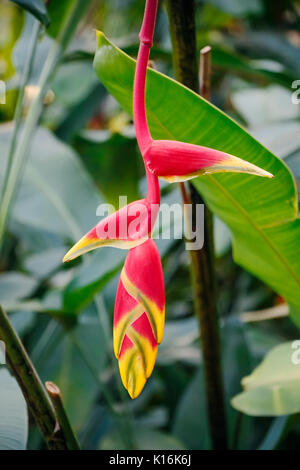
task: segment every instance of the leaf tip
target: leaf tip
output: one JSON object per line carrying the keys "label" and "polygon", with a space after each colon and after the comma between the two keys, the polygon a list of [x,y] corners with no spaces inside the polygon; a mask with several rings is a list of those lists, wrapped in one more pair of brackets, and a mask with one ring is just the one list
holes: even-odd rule
{"label": "leaf tip", "polygon": [[97,44],[98,48],[102,46],[105,41],[106,43],[106,38],[103,32],[99,30],[96,30],[96,32]]}

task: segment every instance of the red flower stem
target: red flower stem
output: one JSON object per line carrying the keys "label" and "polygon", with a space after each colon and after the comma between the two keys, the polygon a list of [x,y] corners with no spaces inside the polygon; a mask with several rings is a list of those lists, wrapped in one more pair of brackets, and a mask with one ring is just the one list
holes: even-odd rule
{"label": "red flower stem", "polygon": [[133,102],[134,118],[134,122],[137,140],[142,156],[152,142],[152,138],[148,127],[145,106],[145,86],[147,66],[150,52],[150,47],[141,41],[140,45],[137,60],[134,84]]}
{"label": "red flower stem", "polygon": [[[212,216],[211,212],[205,206],[205,214],[204,227],[205,231],[204,246],[201,250],[189,251],[191,259],[191,272],[193,288],[195,311],[200,326],[206,389],[208,415],[213,449],[227,449],[227,435],[221,362],[219,329],[216,302],[214,262],[214,250]],[[195,29],[195,11],[194,0],[167,0],[167,7],[169,18],[173,48],[173,59],[176,78],[185,85],[197,92],[198,88]],[[209,98],[210,57],[208,53],[202,54],[201,91],[205,90],[206,98]],[[190,194],[188,194],[184,186],[181,187],[184,203],[191,202],[194,207],[203,201],[193,185],[189,184]],[[191,228],[195,232],[195,227]]]}
{"label": "red flower stem", "polygon": [[135,74],[133,97],[133,106],[134,122],[138,144],[142,154],[143,155],[147,148],[152,142],[152,138],[149,130],[146,116],[145,101],[145,92],[147,68],[149,57],[151,47],[152,47],[158,1],[159,0],[146,0],[146,3],[143,21],[139,36],[140,43]]}
{"label": "red flower stem", "polygon": [[156,205],[160,206],[160,190],[159,185],[158,178],[153,174],[145,167],[147,180],[147,199],[150,204]]}
{"label": "red flower stem", "polygon": [[[151,144],[153,140],[151,136],[147,121],[145,101],[145,93],[147,68],[150,52],[153,43],[153,39],[157,10],[158,0],[147,0],[146,3],[144,17],[139,36],[140,44],[137,60],[134,83],[133,100],[133,106],[134,122],[137,140],[142,156]],[[146,166],[145,166],[148,188],[147,198],[150,204],[160,204],[160,196],[159,185],[157,177],[150,173]]]}

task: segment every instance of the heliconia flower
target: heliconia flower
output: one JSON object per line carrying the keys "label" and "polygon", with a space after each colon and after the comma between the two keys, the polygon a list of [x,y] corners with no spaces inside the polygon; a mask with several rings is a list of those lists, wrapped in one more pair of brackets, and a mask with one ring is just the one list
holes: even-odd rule
{"label": "heliconia flower", "polygon": [[153,370],[157,353],[157,347],[163,336],[165,313],[165,300],[163,275],[159,253],[153,240],[149,239],[144,243],[129,251],[121,275],[117,292],[114,313],[114,351],[119,363],[121,379],[131,398],[136,398],[140,393]]}
{"label": "heliconia flower", "polygon": [[235,172],[252,174],[258,176],[273,177],[272,174],[250,163],[232,155],[213,149],[201,146],[181,142],[165,140],[154,140],[147,148],[143,156],[145,163],[150,171],[158,177],[171,182],[182,182],[196,177],[200,175],[222,172]]}
{"label": "heliconia flower", "polygon": [[67,253],[63,259],[64,262],[70,261],[83,254],[90,251],[103,246],[112,246],[123,249],[130,249],[144,242],[150,237],[159,211],[160,197],[158,181],[156,177],[147,172],[148,182],[148,193],[146,198],[131,203],[105,218],[101,220],[98,224],[79,240]]}
{"label": "heliconia flower", "polygon": [[147,124],[145,104],[145,88],[147,65],[152,44],[158,0],[146,0],[145,14],[140,34],[140,44],[135,74],[133,100],[134,122],[138,144],[144,160],[148,186],[147,198],[132,203],[102,220],[73,246],[65,256],[63,261],[69,261],[82,254],[102,246],[113,246],[129,250],[121,276],[117,292],[114,315],[114,351],[118,361],[122,381],[130,396],[134,399],[139,395],[152,371],[156,360],[157,348],[163,337],[165,310],[164,282],[160,258],[156,245],[150,237],[159,211],[160,195],[158,177],[171,181],[183,181],[203,174],[228,171],[243,172],[272,178],[271,174],[237,157],[212,149],[181,142],[164,140],[153,140]]}

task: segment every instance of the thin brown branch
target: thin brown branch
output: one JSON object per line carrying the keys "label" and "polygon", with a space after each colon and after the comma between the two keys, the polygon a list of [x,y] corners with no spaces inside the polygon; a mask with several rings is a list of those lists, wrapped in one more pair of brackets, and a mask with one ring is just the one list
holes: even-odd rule
{"label": "thin brown branch", "polygon": [[[195,311],[200,326],[206,389],[208,414],[213,449],[227,449],[227,434],[224,399],[223,382],[221,364],[221,352],[218,317],[216,302],[216,288],[214,262],[213,219],[210,210],[205,205],[204,226],[204,245],[201,250],[189,250],[191,261],[191,275],[193,288]],[[169,18],[173,48],[173,55],[174,67],[177,80],[197,92],[199,91],[196,51],[195,16],[195,9],[194,0],[167,0],[166,4]],[[205,47],[201,54],[200,91],[208,100],[210,93],[210,47]],[[193,185],[188,184],[190,195],[184,186],[180,186],[184,204],[192,202],[192,227],[190,232],[197,233],[196,220],[195,216],[197,204],[204,204],[203,200]]]}
{"label": "thin brown branch", "polygon": [[58,422],[62,433],[67,444],[69,450],[80,450],[80,446],[71,426],[67,415],[64,406],[60,390],[58,386],[53,382],[47,381],[45,384],[48,393],[50,397],[55,410]]}
{"label": "thin brown branch", "polygon": [[209,101],[211,96],[211,59],[211,46],[206,46],[200,50],[200,56],[199,79],[199,87],[200,95],[204,98]]}

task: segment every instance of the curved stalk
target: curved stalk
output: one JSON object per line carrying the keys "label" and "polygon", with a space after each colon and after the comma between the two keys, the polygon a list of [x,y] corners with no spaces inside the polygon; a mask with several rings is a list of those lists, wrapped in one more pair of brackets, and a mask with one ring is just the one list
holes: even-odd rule
{"label": "curved stalk", "polygon": [[133,105],[134,123],[138,144],[142,154],[143,154],[152,141],[152,138],[149,130],[146,116],[145,101],[145,89],[147,68],[149,57],[151,46],[152,48],[158,0],[146,0],[146,3],[143,21],[139,36],[140,42],[135,74],[133,96]]}
{"label": "curved stalk", "polygon": [[[146,3],[143,21],[139,36],[140,42],[134,79],[133,102],[134,123],[137,140],[142,156],[153,141],[150,132],[147,121],[145,99],[146,77],[150,51],[153,44],[153,38],[158,4],[158,0],[146,0]],[[150,204],[160,204],[160,194],[159,185],[157,177],[150,173],[146,165],[145,166],[148,188],[147,199]]]}

